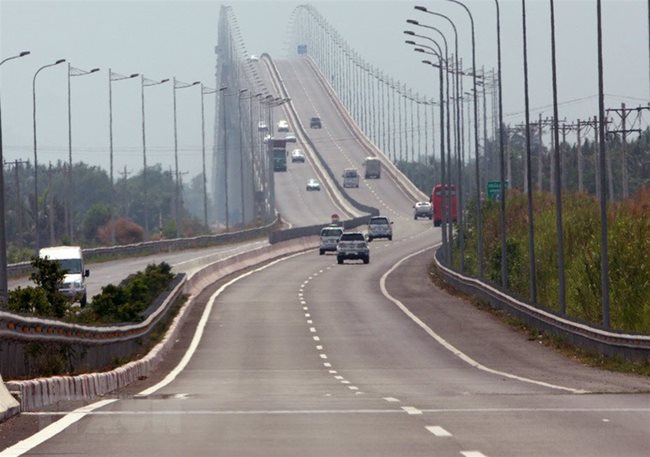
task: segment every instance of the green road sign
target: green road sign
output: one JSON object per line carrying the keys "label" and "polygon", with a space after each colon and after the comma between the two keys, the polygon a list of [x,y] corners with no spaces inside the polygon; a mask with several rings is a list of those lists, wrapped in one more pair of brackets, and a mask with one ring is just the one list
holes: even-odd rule
{"label": "green road sign", "polygon": [[[501,196],[501,181],[489,181],[487,184],[487,195],[489,200],[495,201],[499,201]],[[510,185],[506,179],[505,184],[506,190]]]}

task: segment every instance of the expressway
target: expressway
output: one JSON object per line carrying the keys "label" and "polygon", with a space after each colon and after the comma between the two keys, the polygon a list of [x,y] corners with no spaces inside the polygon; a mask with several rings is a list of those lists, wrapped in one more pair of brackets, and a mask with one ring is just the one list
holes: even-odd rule
{"label": "expressway", "polygon": [[[546,348],[467,303],[433,286],[426,277],[433,247],[441,237],[428,221],[413,221],[412,202],[387,175],[350,190],[357,200],[378,208],[394,221],[394,241],[372,241],[370,264],[350,263],[337,265],[334,257],[309,251],[262,266],[211,290],[197,333],[187,328],[190,342],[177,367],[68,415],[72,405],[31,415],[44,425],[53,424],[0,455],[69,455],[120,456],[140,455],[289,456],[635,456],[647,455],[650,448],[650,384],[646,378],[610,373],[583,366]],[[315,72],[299,59],[276,62],[302,123],[317,114],[323,121],[323,130],[308,130],[311,140],[334,171],[353,166],[360,169],[367,150],[356,140],[323,89]],[[312,218],[331,211],[333,203],[310,201],[314,193],[303,195],[308,163],[291,166],[275,194],[280,208],[313,206]]]}

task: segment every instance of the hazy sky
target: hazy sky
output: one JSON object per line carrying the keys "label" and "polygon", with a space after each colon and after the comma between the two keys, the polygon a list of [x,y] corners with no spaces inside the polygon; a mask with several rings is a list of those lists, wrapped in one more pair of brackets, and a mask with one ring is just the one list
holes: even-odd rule
{"label": "hazy sky", "polygon": [[[0,58],[4,58],[29,49],[32,55],[6,63],[0,68],[4,149],[4,160],[23,159],[33,161],[32,134],[32,80],[35,70],[62,57],[80,69],[102,68],[98,73],[72,79],[73,159],[108,167],[108,67],[121,74],[142,73],[153,79],[177,77],[182,82],[202,81],[213,88],[218,15],[222,1],[0,1]],[[417,3],[450,16],[457,23],[465,66],[471,66],[469,22],[461,8],[443,0],[430,1],[318,1],[312,3],[366,60],[421,92],[435,97],[434,74],[404,42],[405,19],[412,18],[450,32],[445,23],[435,17],[412,10]],[[650,97],[648,77],[648,12],[645,0],[605,0],[603,4],[607,105],[612,106],[645,104]],[[597,113],[596,30],[595,0],[556,0],[560,118],[587,118]],[[39,163],[68,159],[66,63],[40,72],[37,81]],[[279,59],[288,56],[288,19],[299,2],[265,1],[235,1],[224,4],[232,5],[250,54],[266,52]],[[142,168],[140,86],[137,79],[113,82],[115,168],[138,172]],[[551,114],[550,14],[547,0],[528,0],[531,106],[546,116]],[[523,111],[522,51],[521,44],[521,2],[501,0],[505,114]],[[173,162],[172,84],[146,88],[148,164],[162,163],[167,169]],[[194,175],[200,171],[200,95],[197,87],[177,91],[178,132],[181,170]],[[496,37],[494,1],[467,1],[476,21],[477,66],[496,66]],[[212,146],[213,96],[205,96],[208,152]],[[511,123],[519,122],[521,113],[505,117]]]}

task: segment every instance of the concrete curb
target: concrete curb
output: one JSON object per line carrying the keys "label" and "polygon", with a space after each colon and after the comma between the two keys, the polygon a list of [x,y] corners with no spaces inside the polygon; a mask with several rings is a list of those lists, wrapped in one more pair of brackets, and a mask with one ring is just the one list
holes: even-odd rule
{"label": "concrete curb", "polygon": [[20,408],[18,401],[12,396],[5,386],[0,375],[0,422],[4,421],[6,418],[10,417],[18,412]]}
{"label": "concrete curb", "polygon": [[[194,302],[194,296],[209,285],[230,274],[274,258],[315,248],[319,238],[312,236],[266,246],[217,261],[194,273],[187,281],[185,290],[190,296],[173,321],[164,338],[144,357],[107,372],[85,374],[74,376],[59,376],[21,381],[10,381],[3,384],[0,377],[0,422],[21,411],[33,411],[53,403],[64,400],[88,400],[123,387],[154,371],[174,344]],[[20,406],[9,392],[13,392],[21,399]]]}

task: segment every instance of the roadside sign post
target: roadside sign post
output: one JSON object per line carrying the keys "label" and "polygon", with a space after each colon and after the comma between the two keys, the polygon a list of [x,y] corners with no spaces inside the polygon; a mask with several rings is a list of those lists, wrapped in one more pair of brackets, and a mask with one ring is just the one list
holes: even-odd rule
{"label": "roadside sign post", "polygon": [[[487,196],[490,201],[501,201],[501,194],[502,190],[501,181],[488,181],[487,186]],[[509,188],[509,183],[506,179],[504,188]]]}

